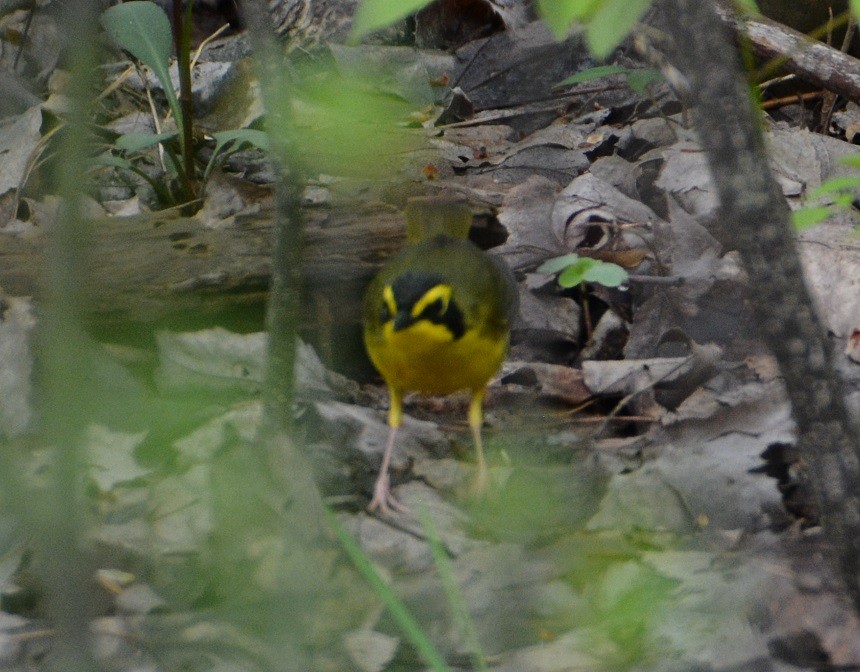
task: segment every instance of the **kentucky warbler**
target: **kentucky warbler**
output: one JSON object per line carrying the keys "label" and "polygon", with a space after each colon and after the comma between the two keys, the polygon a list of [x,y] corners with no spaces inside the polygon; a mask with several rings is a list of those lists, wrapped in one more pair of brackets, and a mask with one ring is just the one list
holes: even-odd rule
{"label": "kentucky warbler", "polygon": [[487,471],[481,441],[482,403],[487,383],[500,367],[508,347],[510,326],[516,312],[517,296],[512,273],[503,263],[486,254],[466,238],[472,219],[468,206],[457,201],[426,198],[410,199],[405,212],[407,221],[407,247],[385,264],[367,290],[363,307],[364,337],[369,356],[387,383],[390,399],[388,422],[390,429],[381,467],[369,509],[385,512],[390,508],[404,510],[391,493],[388,471],[396,434],[402,420],[402,398],[405,391],[443,395],[469,389],[471,397],[468,420],[476,447],[477,467],[476,490],[486,489]]}

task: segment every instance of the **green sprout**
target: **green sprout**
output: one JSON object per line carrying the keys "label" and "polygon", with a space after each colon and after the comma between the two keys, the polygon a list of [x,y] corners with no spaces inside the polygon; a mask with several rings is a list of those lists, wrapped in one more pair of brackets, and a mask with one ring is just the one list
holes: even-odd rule
{"label": "green sprout", "polygon": [[554,88],[561,88],[595,80],[612,75],[623,75],[629,87],[637,93],[643,93],[649,85],[663,79],[661,72],[654,68],[626,68],[616,65],[604,65],[584,70],[573,75],[556,84]]}
{"label": "green sprout", "polygon": [[[170,78],[169,65],[172,48],[172,31],[170,19],[158,5],[147,0],[135,0],[108,8],[101,16],[102,25],[115,43],[138,61],[151,69],[163,88],[169,109],[176,122],[177,130],[163,133],[133,133],[121,136],[114,143],[118,153],[100,157],[96,160],[97,164],[116,167],[135,173],[150,184],[160,202],[171,205],[180,202],[190,203],[200,197],[200,182],[205,184],[216,162],[243,147],[250,145],[264,150],[268,148],[268,138],[262,131],[251,129],[237,129],[213,134],[217,145],[198,183],[198,172],[194,163],[194,149],[188,139],[194,137],[189,126],[193,122],[184,112]],[[179,194],[173,194],[171,190],[150,177],[136,165],[143,152],[156,145],[163,147],[180,185]],[[179,48],[184,52],[178,60],[179,67],[186,66],[188,77],[180,77],[180,81],[190,82],[189,39],[181,39]],[[176,25],[177,30],[186,30]]]}
{"label": "green sprout", "polygon": [[[808,196],[808,200],[829,200],[829,203],[803,207],[793,212],[792,217],[793,225],[797,231],[802,231],[825,220],[831,216],[841,211],[849,211],[853,206],[856,196],[860,190],[860,174],[855,174],[834,177],[824,182],[818,187],[810,192]],[[860,154],[853,154],[841,158],[839,163],[856,169],[860,168]]]}
{"label": "green sprout", "polygon": [[583,316],[587,337],[591,339],[593,333],[591,317],[586,299],[588,289],[587,283],[596,283],[608,287],[621,287],[629,278],[628,272],[617,264],[587,257],[581,257],[575,252],[548,260],[537,269],[538,273],[558,274],[558,284],[565,289],[579,287],[583,298]]}
{"label": "green sprout", "polygon": [[628,272],[616,264],[588,257],[580,257],[576,252],[548,260],[537,269],[538,273],[554,274],[558,273],[558,282],[561,287],[568,288],[583,286],[587,283],[595,283],[610,287],[620,287],[628,280],[629,276]]}

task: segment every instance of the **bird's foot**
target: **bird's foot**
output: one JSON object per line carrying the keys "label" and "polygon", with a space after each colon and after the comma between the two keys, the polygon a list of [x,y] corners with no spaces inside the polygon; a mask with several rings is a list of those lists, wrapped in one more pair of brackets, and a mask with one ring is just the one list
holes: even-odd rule
{"label": "bird's foot", "polygon": [[373,497],[367,508],[371,512],[378,512],[384,515],[393,512],[406,513],[410,510],[395,498],[391,490],[390,485],[389,477],[387,472],[381,472],[375,484]]}

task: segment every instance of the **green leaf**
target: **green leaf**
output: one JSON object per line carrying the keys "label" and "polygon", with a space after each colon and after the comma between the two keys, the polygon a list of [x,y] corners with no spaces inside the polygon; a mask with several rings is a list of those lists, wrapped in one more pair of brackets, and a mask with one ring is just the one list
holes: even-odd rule
{"label": "green leaf", "polygon": [[552,31],[557,39],[561,40],[567,35],[574,21],[584,22],[588,20],[603,0],[538,0],[538,13]]}
{"label": "green leaf", "polygon": [[660,623],[667,606],[667,601],[680,582],[662,575],[650,568],[635,561],[614,563],[609,567],[603,580],[597,587],[594,595],[595,605],[599,613],[593,628],[604,633],[616,644],[626,651],[634,652],[641,651],[656,624]]}
{"label": "green leaf", "polygon": [[256,129],[245,128],[217,132],[212,134],[216,141],[216,145],[202,177],[202,182],[206,182],[218,159],[238,150],[244,145],[248,144],[267,152],[270,148],[269,137],[267,133]]}
{"label": "green leaf", "polygon": [[751,15],[760,15],[760,11],[755,0],[735,0],[734,4],[739,8]]}
{"label": "green leaf", "polygon": [[324,72],[309,74],[291,89],[292,123],[288,129],[268,127],[269,133],[291,133],[294,144],[311,170],[341,175],[352,175],[383,178],[399,171],[404,158],[424,143],[424,129],[410,129],[404,124],[415,108],[407,102],[382,90],[369,78],[363,81],[357,77]]}
{"label": "green leaf", "polygon": [[628,280],[629,276],[627,271],[620,266],[613,263],[604,262],[600,261],[586,271],[584,277],[587,282],[591,282],[598,283],[607,287],[618,287]]}
{"label": "green leaf", "polygon": [[364,0],[356,12],[353,21],[353,26],[349,41],[356,42],[364,36],[375,31],[388,26],[396,21],[409,15],[429,4],[430,0]]}
{"label": "green leaf", "polygon": [[617,65],[605,65],[587,69],[577,73],[567,78],[555,85],[555,88],[572,85],[595,80],[604,77],[617,74],[628,74],[629,70]]}
{"label": "green leaf", "polygon": [[831,206],[816,206],[814,207],[802,208],[792,213],[792,221],[794,228],[798,231],[802,231],[812,226],[825,220],[832,214],[833,210]]}
{"label": "green leaf", "polygon": [[427,540],[431,550],[435,566],[446,595],[447,601],[453,615],[455,623],[459,629],[465,644],[472,653],[474,668],[482,672],[487,672],[488,668],[474,622],[469,612],[466,601],[460,588],[457,584],[454,572],[446,550],[443,545],[434,523],[428,511],[422,507],[418,512],[419,519],[426,532]]}
{"label": "green leaf", "polygon": [[852,13],[856,19],[860,19],[860,0],[850,0],[849,5]]}
{"label": "green leaf", "polygon": [[587,272],[599,261],[589,258],[581,258],[575,263],[570,265],[560,274],[558,279],[559,285],[565,288],[569,288],[577,286],[584,282]]}
{"label": "green leaf", "polygon": [[836,177],[828,180],[809,193],[809,198],[816,198],[825,195],[855,190],[860,189],[860,176],[855,175]]}
{"label": "green leaf", "polygon": [[[845,156],[839,158],[838,161],[843,165],[851,167],[860,168],[860,153],[857,153]],[[857,1],[860,2],[860,0]]]}
{"label": "green leaf", "polygon": [[536,272],[541,273],[552,274],[556,273],[577,262],[580,258],[578,254],[574,253],[560,256],[547,261],[537,268]]}
{"label": "green leaf", "polygon": [[170,22],[164,11],[153,2],[136,0],[111,7],[102,14],[101,21],[107,32],[121,48],[131,53],[134,57],[155,70],[169,62],[172,46]]}
{"label": "green leaf", "polygon": [[217,143],[213,153],[217,154],[227,145],[235,142],[238,146],[249,144],[264,151],[268,151],[270,146],[268,134],[266,132],[255,129],[245,128],[216,132],[212,134]]}
{"label": "green leaf", "polygon": [[402,601],[380,575],[358,544],[349,534],[330,511],[326,509],[326,514],[329,524],[334,531],[344,549],[358,571],[380,598],[406,636],[430,667],[437,672],[450,672],[442,656]]}
{"label": "green leaf", "polygon": [[157,134],[138,132],[129,133],[121,136],[116,140],[116,147],[130,153],[137,152],[155,145],[164,141],[178,136],[178,131],[174,131]]}
{"label": "green leaf", "polygon": [[641,69],[633,69],[626,72],[628,84],[633,91],[637,93],[643,93],[647,86],[663,79],[663,75],[659,70],[652,68],[645,68]]}
{"label": "green leaf", "polygon": [[134,0],[108,8],[101,16],[102,25],[113,40],[124,50],[153,70],[164,90],[178,127],[182,128],[182,113],[169,74],[168,68],[172,47],[172,36],[170,22],[164,11],[154,3],[146,0]]}
{"label": "green leaf", "polygon": [[645,11],[651,5],[651,0],[603,0],[590,22],[586,34],[587,42],[592,53],[599,58],[606,58],[612,51],[631,31]]}
{"label": "green leaf", "polygon": [[618,287],[628,280],[629,275],[626,270],[615,264],[586,257],[581,258],[575,254],[569,254],[547,261],[536,270],[540,273],[553,273],[561,271],[558,280],[560,287],[570,288],[579,285],[584,282],[598,283],[608,287]]}

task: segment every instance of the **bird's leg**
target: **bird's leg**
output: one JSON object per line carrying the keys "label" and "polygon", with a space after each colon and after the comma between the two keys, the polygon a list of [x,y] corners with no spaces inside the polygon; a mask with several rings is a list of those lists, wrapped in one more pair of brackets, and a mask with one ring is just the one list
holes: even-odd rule
{"label": "bird's leg", "polygon": [[388,422],[390,428],[379,474],[375,483],[373,497],[367,509],[372,512],[377,510],[384,515],[392,510],[403,512],[409,511],[406,507],[395,499],[390,487],[389,467],[394,448],[395,438],[398,429],[402,422],[402,393],[390,389],[390,406]]}
{"label": "bird's leg", "polygon": [[476,467],[477,471],[471,489],[475,496],[482,496],[486,493],[489,483],[489,475],[487,466],[484,455],[481,433],[483,418],[482,406],[485,390],[483,389],[473,393],[469,410],[469,424],[475,445],[476,457]]}

